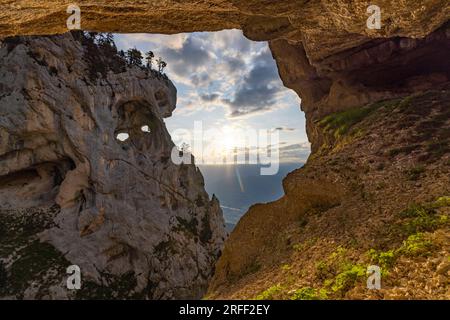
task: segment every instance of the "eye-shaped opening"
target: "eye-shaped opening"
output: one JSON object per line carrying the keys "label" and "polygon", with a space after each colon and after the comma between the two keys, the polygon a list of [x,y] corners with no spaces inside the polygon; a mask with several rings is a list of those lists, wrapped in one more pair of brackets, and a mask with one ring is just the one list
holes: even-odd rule
{"label": "eye-shaped opening", "polygon": [[125,132],[121,132],[116,135],[116,139],[122,142],[123,142],[129,139],[129,134]]}
{"label": "eye-shaped opening", "polygon": [[150,148],[153,150],[161,148],[162,138],[159,136],[164,135],[162,128],[163,125],[156,115],[151,111],[151,107],[148,103],[140,101],[129,101],[119,106],[117,110],[117,125],[114,132],[114,136],[117,142],[123,147],[127,146],[137,148],[141,150],[150,150]]}

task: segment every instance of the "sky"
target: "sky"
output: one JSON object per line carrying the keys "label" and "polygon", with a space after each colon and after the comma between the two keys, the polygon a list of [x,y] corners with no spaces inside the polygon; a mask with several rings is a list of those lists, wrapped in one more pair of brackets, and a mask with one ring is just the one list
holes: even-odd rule
{"label": "sky", "polygon": [[[196,158],[196,163],[217,164],[226,156],[229,162],[232,154],[245,154],[259,156],[263,151],[279,149],[279,163],[290,163],[305,162],[310,148],[306,135],[304,114],[300,110],[300,99],[294,91],[284,87],[279,77],[277,67],[266,42],[256,42],[246,39],[240,30],[225,30],[217,32],[201,32],[170,35],[148,34],[115,34],[115,41],[119,49],[125,50],[135,47],[143,52],[154,51],[155,58],[160,57],[168,63],[165,72],[177,87],[177,106],[172,116],[165,119],[166,125],[176,145],[187,143]],[[201,143],[194,133],[194,127],[203,129]],[[205,151],[199,152],[197,147],[201,144]],[[251,137],[256,137],[254,142]]]}

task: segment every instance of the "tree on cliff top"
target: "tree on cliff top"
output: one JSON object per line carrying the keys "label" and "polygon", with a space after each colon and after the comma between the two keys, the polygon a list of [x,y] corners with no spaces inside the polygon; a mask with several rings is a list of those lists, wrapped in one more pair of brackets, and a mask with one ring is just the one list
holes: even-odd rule
{"label": "tree on cliff top", "polygon": [[141,51],[135,48],[128,49],[128,50],[126,54],[128,64],[132,66],[142,66],[142,61],[143,57]]}

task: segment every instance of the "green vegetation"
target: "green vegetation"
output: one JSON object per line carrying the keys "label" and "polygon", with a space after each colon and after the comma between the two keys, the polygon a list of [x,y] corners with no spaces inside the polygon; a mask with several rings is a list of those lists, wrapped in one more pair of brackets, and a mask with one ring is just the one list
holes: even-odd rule
{"label": "green vegetation", "polygon": [[404,241],[402,245],[398,250],[398,252],[403,254],[407,256],[427,256],[433,248],[434,246],[431,241],[426,239],[423,233],[418,233],[411,235]]}
{"label": "green vegetation", "polygon": [[38,290],[37,297],[44,297],[50,285],[58,283],[61,279],[55,279],[53,275],[64,274],[66,266],[70,264],[59,251],[58,251],[51,245],[47,243],[41,243],[37,239],[28,245],[20,249],[17,254],[18,258],[13,262],[7,273],[4,269],[3,276],[7,286],[0,286],[0,295],[14,295],[18,298],[23,298],[24,291],[33,283],[38,284]]}
{"label": "green vegetation", "polygon": [[317,289],[309,287],[304,287],[295,291],[292,295],[290,299],[293,300],[324,300],[328,298],[328,291],[324,289]]}
{"label": "green vegetation", "polygon": [[449,220],[448,215],[438,214],[437,208],[439,209],[450,205],[450,197],[444,197],[439,198],[434,202],[422,204],[413,204],[408,208],[400,213],[400,217],[405,218],[400,226],[401,232],[407,235],[410,235],[419,232],[430,232],[435,230],[448,224]]}
{"label": "green vegetation", "polygon": [[284,287],[279,284],[278,284],[269,288],[257,295],[255,299],[258,300],[272,300],[284,290]]}
{"label": "green vegetation", "polygon": [[332,132],[336,139],[347,133],[352,126],[363,119],[371,113],[374,110],[368,106],[360,108],[356,108],[344,111],[331,114],[322,119],[319,123],[324,129],[325,131]]}
{"label": "green vegetation", "polygon": [[378,251],[374,249],[370,249],[368,252],[368,256],[371,262],[377,265],[378,265],[384,270],[391,268],[394,264],[397,258],[395,250],[382,251]]}
{"label": "green vegetation", "polygon": [[284,271],[288,271],[293,267],[288,264],[283,264],[281,267],[282,270]]}
{"label": "green vegetation", "polygon": [[366,268],[361,265],[351,264],[351,263],[345,265],[340,273],[336,275],[334,281],[328,282],[331,286],[332,291],[343,294],[355,286],[356,282],[366,275]]}
{"label": "green vegetation", "polygon": [[[319,121],[319,125],[323,127],[325,131],[333,133],[334,137],[337,139],[348,133],[351,127],[357,123],[361,121],[368,116],[373,112],[378,109],[383,107],[390,108],[398,104],[399,100],[394,100],[382,101],[368,105],[358,108],[354,108],[339,112],[328,115]],[[361,134],[361,131],[356,131],[355,134]]]}
{"label": "green vegetation", "polygon": [[443,197],[439,197],[433,204],[434,207],[436,208],[440,208],[448,206],[450,206],[450,196],[441,196]]}
{"label": "green vegetation", "polygon": [[198,221],[195,217],[189,220],[185,219],[181,217],[177,217],[177,220],[179,224],[174,229],[174,231],[184,231],[193,235],[198,235],[198,228],[197,230],[198,225]]}
{"label": "green vegetation", "polygon": [[91,300],[95,299],[100,300],[125,299],[145,299],[152,289],[153,285],[151,282],[140,292],[134,292],[137,285],[137,280],[134,271],[130,271],[122,275],[113,275],[105,272],[101,273],[101,284],[91,281],[84,281],[81,289],[76,291],[76,299],[84,299]]}

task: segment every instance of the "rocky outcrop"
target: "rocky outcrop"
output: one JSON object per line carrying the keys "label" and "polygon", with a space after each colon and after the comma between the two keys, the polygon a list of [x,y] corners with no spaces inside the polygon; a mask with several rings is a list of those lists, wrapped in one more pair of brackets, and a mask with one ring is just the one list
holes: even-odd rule
{"label": "rocky outcrop", "polygon": [[[376,4],[381,8],[381,29],[367,29],[366,22],[369,16],[367,9],[372,3],[360,0],[282,1],[215,0],[182,2],[169,0],[161,1],[121,1],[97,0],[81,5],[81,26],[84,30],[134,32],[173,33],[199,31],[212,31],[234,28],[241,29],[250,40],[268,40],[274,57],[278,64],[281,78],[286,86],[295,90],[302,99],[302,108],[306,113],[308,137],[315,151],[323,141],[314,122],[327,114],[384,99],[405,95],[446,82],[449,78],[448,70],[449,30],[443,26],[450,17],[450,6],[446,0],[431,0],[416,2],[379,0]],[[4,4],[0,14],[0,36],[59,33],[66,32],[67,7],[72,1],[49,2],[22,0]],[[423,61],[425,55],[429,61]]]}
{"label": "rocky outcrop", "polygon": [[[252,207],[240,222],[228,241],[210,288],[210,297],[315,298],[448,298],[448,194],[449,139],[448,134],[449,28],[450,5],[444,0],[410,1],[376,1],[382,11],[381,30],[366,29],[368,2],[359,0],[283,1],[232,0],[184,1],[116,1],[96,0],[81,5],[82,28],[97,31],[170,33],[240,28],[250,40],[268,40],[283,82],[299,94],[306,115],[308,136],[312,144],[313,153],[305,167],[290,174],[284,182],[286,196],[276,202]],[[72,1],[40,1],[22,0],[0,5],[0,35],[64,33],[67,5]],[[360,279],[368,263],[382,264],[393,277],[386,279],[386,291],[367,291]],[[74,167],[69,158],[59,162],[59,172]],[[88,231],[96,229],[103,220],[100,210]],[[27,180],[32,172],[22,172],[23,179]],[[80,175],[74,174],[74,184],[86,183],[75,179]],[[31,217],[39,214],[32,210]]]}
{"label": "rocky outcrop", "polygon": [[[166,77],[152,71],[126,65],[119,56],[107,52],[79,32],[60,36],[11,38],[1,43],[0,52],[0,244],[0,296],[17,298],[200,298],[205,291],[225,239],[224,222],[218,200],[205,192],[203,177],[195,165],[174,165],[170,158],[173,144],[162,119],[170,116],[176,105],[176,89]],[[69,291],[66,287],[66,267],[73,264],[81,268],[83,285],[81,290]],[[129,138],[123,142],[116,138],[119,133],[127,133]]]}
{"label": "rocky outcrop", "polygon": [[[285,196],[271,203],[253,205],[241,219],[227,241],[210,287],[208,297],[214,299],[448,299],[450,218],[450,84],[403,98],[383,101],[347,111],[334,113],[322,119],[317,125],[324,139],[323,143],[303,167],[290,173],[283,181]],[[367,277],[366,273],[368,265],[377,265],[382,269],[381,290],[369,290],[366,285]]]}

